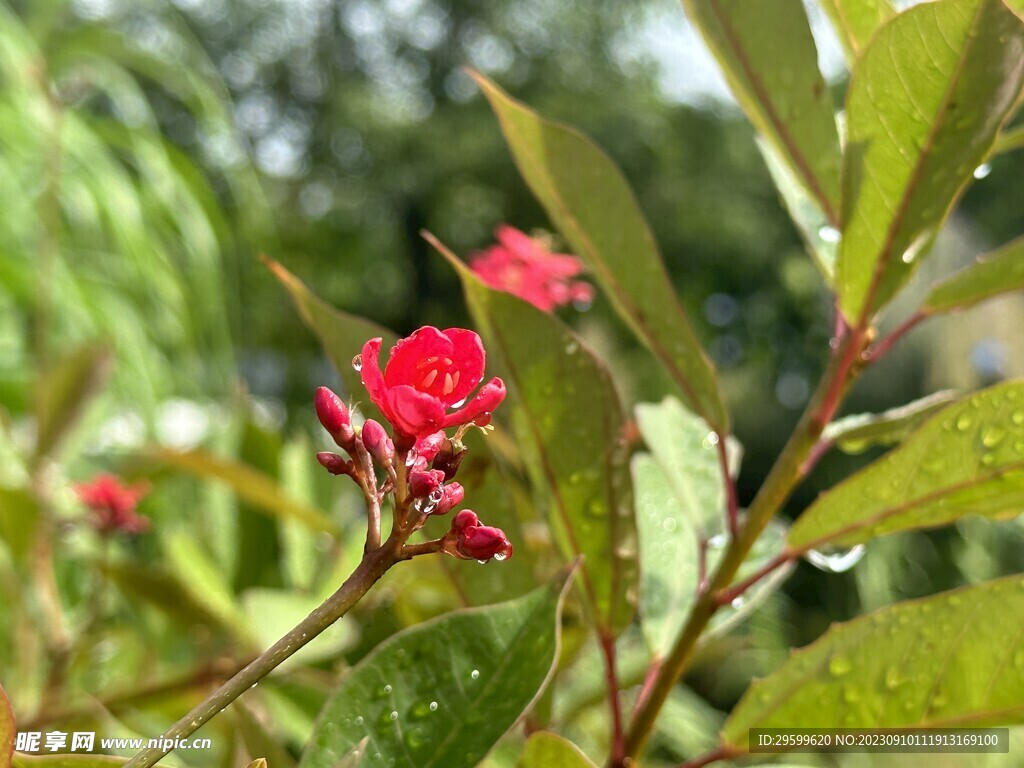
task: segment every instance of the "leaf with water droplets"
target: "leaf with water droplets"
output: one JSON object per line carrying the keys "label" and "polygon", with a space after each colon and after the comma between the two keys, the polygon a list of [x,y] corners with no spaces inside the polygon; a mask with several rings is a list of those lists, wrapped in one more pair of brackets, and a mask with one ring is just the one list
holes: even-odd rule
{"label": "leaf with water droplets", "polygon": [[289,293],[304,323],[314,332],[340,376],[351,399],[359,403],[359,409],[365,417],[383,420],[378,411],[370,402],[362,385],[360,375],[353,364],[365,342],[372,338],[379,337],[383,339],[383,350],[389,349],[397,339],[396,335],[388,330],[371,322],[335,309],[311,292],[308,287],[279,263],[264,256],[263,261]]}
{"label": "leaf with water droplets", "polygon": [[606,366],[558,319],[509,294],[487,287],[436,239],[428,238],[453,266],[461,278],[469,309],[487,343],[489,362],[503,376],[510,392],[512,424],[523,448],[522,455],[535,488],[548,510],[548,519],[556,541],[568,557],[584,556],[579,578],[597,624],[614,635],[631,623],[636,608],[632,601],[638,581],[636,531],[621,405]]}
{"label": "leaf with water droplets", "polygon": [[595,768],[594,764],[576,745],[564,738],[552,732],[540,731],[530,736],[526,743],[524,750],[517,763],[517,768]]}
{"label": "leaf with water droplets", "polygon": [[728,748],[747,751],[750,728],[915,727],[943,728],[1009,725],[1024,722],[1024,576],[1018,575],[920,599],[896,604],[829,629],[820,639],[795,653],[777,672],[752,684],[723,727],[722,741]]}
{"label": "leaf with water droplets", "polygon": [[720,65],[732,92],[754,125],[822,209],[829,223],[838,225],[841,159],[838,133],[831,96],[818,67],[817,50],[801,0],[683,0],[687,17],[699,31]]}
{"label": "leaf with water droplets", "polygon": [[940,409],[957,399],[958,394],[951,390],[944,390],[914,401],[905,405],[876,414],[859,414],[848,416],[830,423],[824,429],[822,439],[830,442],[847,454],[857,454],[873,446],[888,446],[898,443],[927,418]]}
{"label": "leaf with water droplets", "polygon": [[1024,24],[999,0],[942,0],[913,7],[880,28],[856,63],[846,100],[847,142],[844,154],[842,235],[836,267],[836,282],[844,315],[852,324],[864,325],[908,280],[947,214],[988,153],[1024,82]]}
{"label": "leaf with water droplets", "polygon": [[829,17],[835,29],[846,54],[847,59],[851,64],[855,61],[880,26],[897,13],[889,0],[820,0],[820,5]]}
{"label": "leaf with water droplets", "polygon": [[341,681],[321,711],[314,732],[301,761],[300,768],[334,768],[338,759],[367,737],[367,753],[399,767],[414,768],[475,766],[533,703],[548,682],[558,656],[560,610],[572,568],[565,569],[548,585],[510,602],[450,613],[391,636],[358,664]]}
{"label": "leaf with water droplets", "polygon": [[1018,515],[1024,507],[1024,382],[1009,382],[989,388],[943,408],[885,456],[825,493],[801,515],[789,530],[788,545],[798,551],[827,547],[849,547],[887,533],[943,525],[970,514],[998,518]]}
{"label": "leaf with water droplets", "polygon": [[920,310],[924,315],[930,315],[964,309],[991,298],[1012,292],[1024,290],[1024,236],[1007,244],[990,254],[981,257],[973,264],[933,287],[924,301]]}
{"label": "leaf with water droplets", "polygon": [[[633,457],[632,466],[641,561],[640,622],[645,639],[656,658],[666,655],[689,612],[697,593],[701,539],[706,539],[707,572],[712,574],[724,551],[726,510],[725,487],[716,443],[708,438],[713,434],[704,420],[687,410],[677,399],[668,398],[657,404],[641,404],[636,407],[637,424],[651,453],[640,453]],[[765,579],[745,594],[743,601],[717,613],[712,626],[722,632],[756,607],[779,583],[786,572],[783,568],[774,579]],[[781,551],[785,533],[780,524],[775,524],[763,534],[740,571],[739,580],[761,566]],[[736,472],[740,448],[731,438],[727,446],[732,471]]]}
{"label": "leaf with water droplets", "polygon": [[483,76],[474,75],[497,116],[520,173],[569,244],[586,263],[620,315],[665,368],[689,404],[721,432],[728,432],[728,416],[717,384],[715,372],[673,290],[653,236],[630,187],[615,164],[588,139],[569,127],[548,121],[510,97]]}

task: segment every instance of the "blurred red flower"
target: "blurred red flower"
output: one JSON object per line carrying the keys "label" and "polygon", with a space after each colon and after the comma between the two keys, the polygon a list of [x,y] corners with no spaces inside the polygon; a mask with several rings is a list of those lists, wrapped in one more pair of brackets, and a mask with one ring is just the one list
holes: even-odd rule
{"label": "blurred red flower", "polygon": [[150,527],[150,521],[136,512],[136,508],[140,500],[148,494],[150,487],[146,482],[131,486],[124,484],[118,477],[108,474],[100,474],[88,483],[76,484],[75,490],[80,500],[91,512],[93,524],[100,533],[107,534],[115,532],[134,534],[142,533]]}
{"label": "blurred red flower", "polygon": [[544,239],[532,237],[511,226],[502,225],[495,232],[498,243],[472,257],[470,264],[472,270],[486,285],[513,294],[545,312],[552,312],[555,308],[572,302],[590,305],[595,292],[591,284],[573,279],[585,271],[582,263],[576,256],[552,253]]}

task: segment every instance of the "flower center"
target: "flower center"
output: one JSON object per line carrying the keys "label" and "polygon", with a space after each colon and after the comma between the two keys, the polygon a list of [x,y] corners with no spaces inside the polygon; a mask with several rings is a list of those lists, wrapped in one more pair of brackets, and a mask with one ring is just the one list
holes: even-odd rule
{"label": "flower center", "polygon": [[420,361],[416,364],[418,379],[415,386],[418,390],[439,398],[447,398],[455,389],[458,385],[461,373],[449,357],[431,356]]}

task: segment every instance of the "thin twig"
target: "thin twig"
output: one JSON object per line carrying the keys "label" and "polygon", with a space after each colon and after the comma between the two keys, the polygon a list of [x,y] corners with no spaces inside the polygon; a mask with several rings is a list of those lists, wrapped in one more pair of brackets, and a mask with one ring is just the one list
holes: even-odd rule
{"label": "thin twig", "polygon": [[731,472],[727,448],[727,439],[723,436],[719,436],[716,445],[718,457],[725,489],[727,504],[727,518],[728,530],[733,538],[737,535],[739,526],[738,515],[738,502],[736,484]]}
{"label": "thin twig", "polygon": [[719,606],[729,605],[758,582],[778,569],[797,559],[800,553],[787,549],[771,560],[749,577],[738,583],[716,593],[715,598]]}
{"label": "thin twig", "polygon": [[932,316],[918,311],[873,345],[864,353],[865,360],[874,363],[880,359],[905,335],[920,323]]}
{"label": "thin twig", "polygon": [[612,722],[612,729],[609,759],[612,765],[617,766],[624,764],[625,752],[624,730],[618,678],[616,664],[616,654],[614,636],[602,629],[598,629],[598,637],[605,663],[605,677]]}

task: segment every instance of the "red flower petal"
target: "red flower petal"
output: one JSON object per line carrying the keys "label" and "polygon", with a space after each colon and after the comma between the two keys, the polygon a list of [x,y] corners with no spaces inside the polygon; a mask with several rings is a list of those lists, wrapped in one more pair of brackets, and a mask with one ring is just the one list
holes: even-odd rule
{"label": "red flower petal", "polygon": [[445,420],[445,406],[438,399],[411,386],[399,385],[388,389],[387,394],[390,419],[396,430],[415,438],[425,437],[441,429]]}

